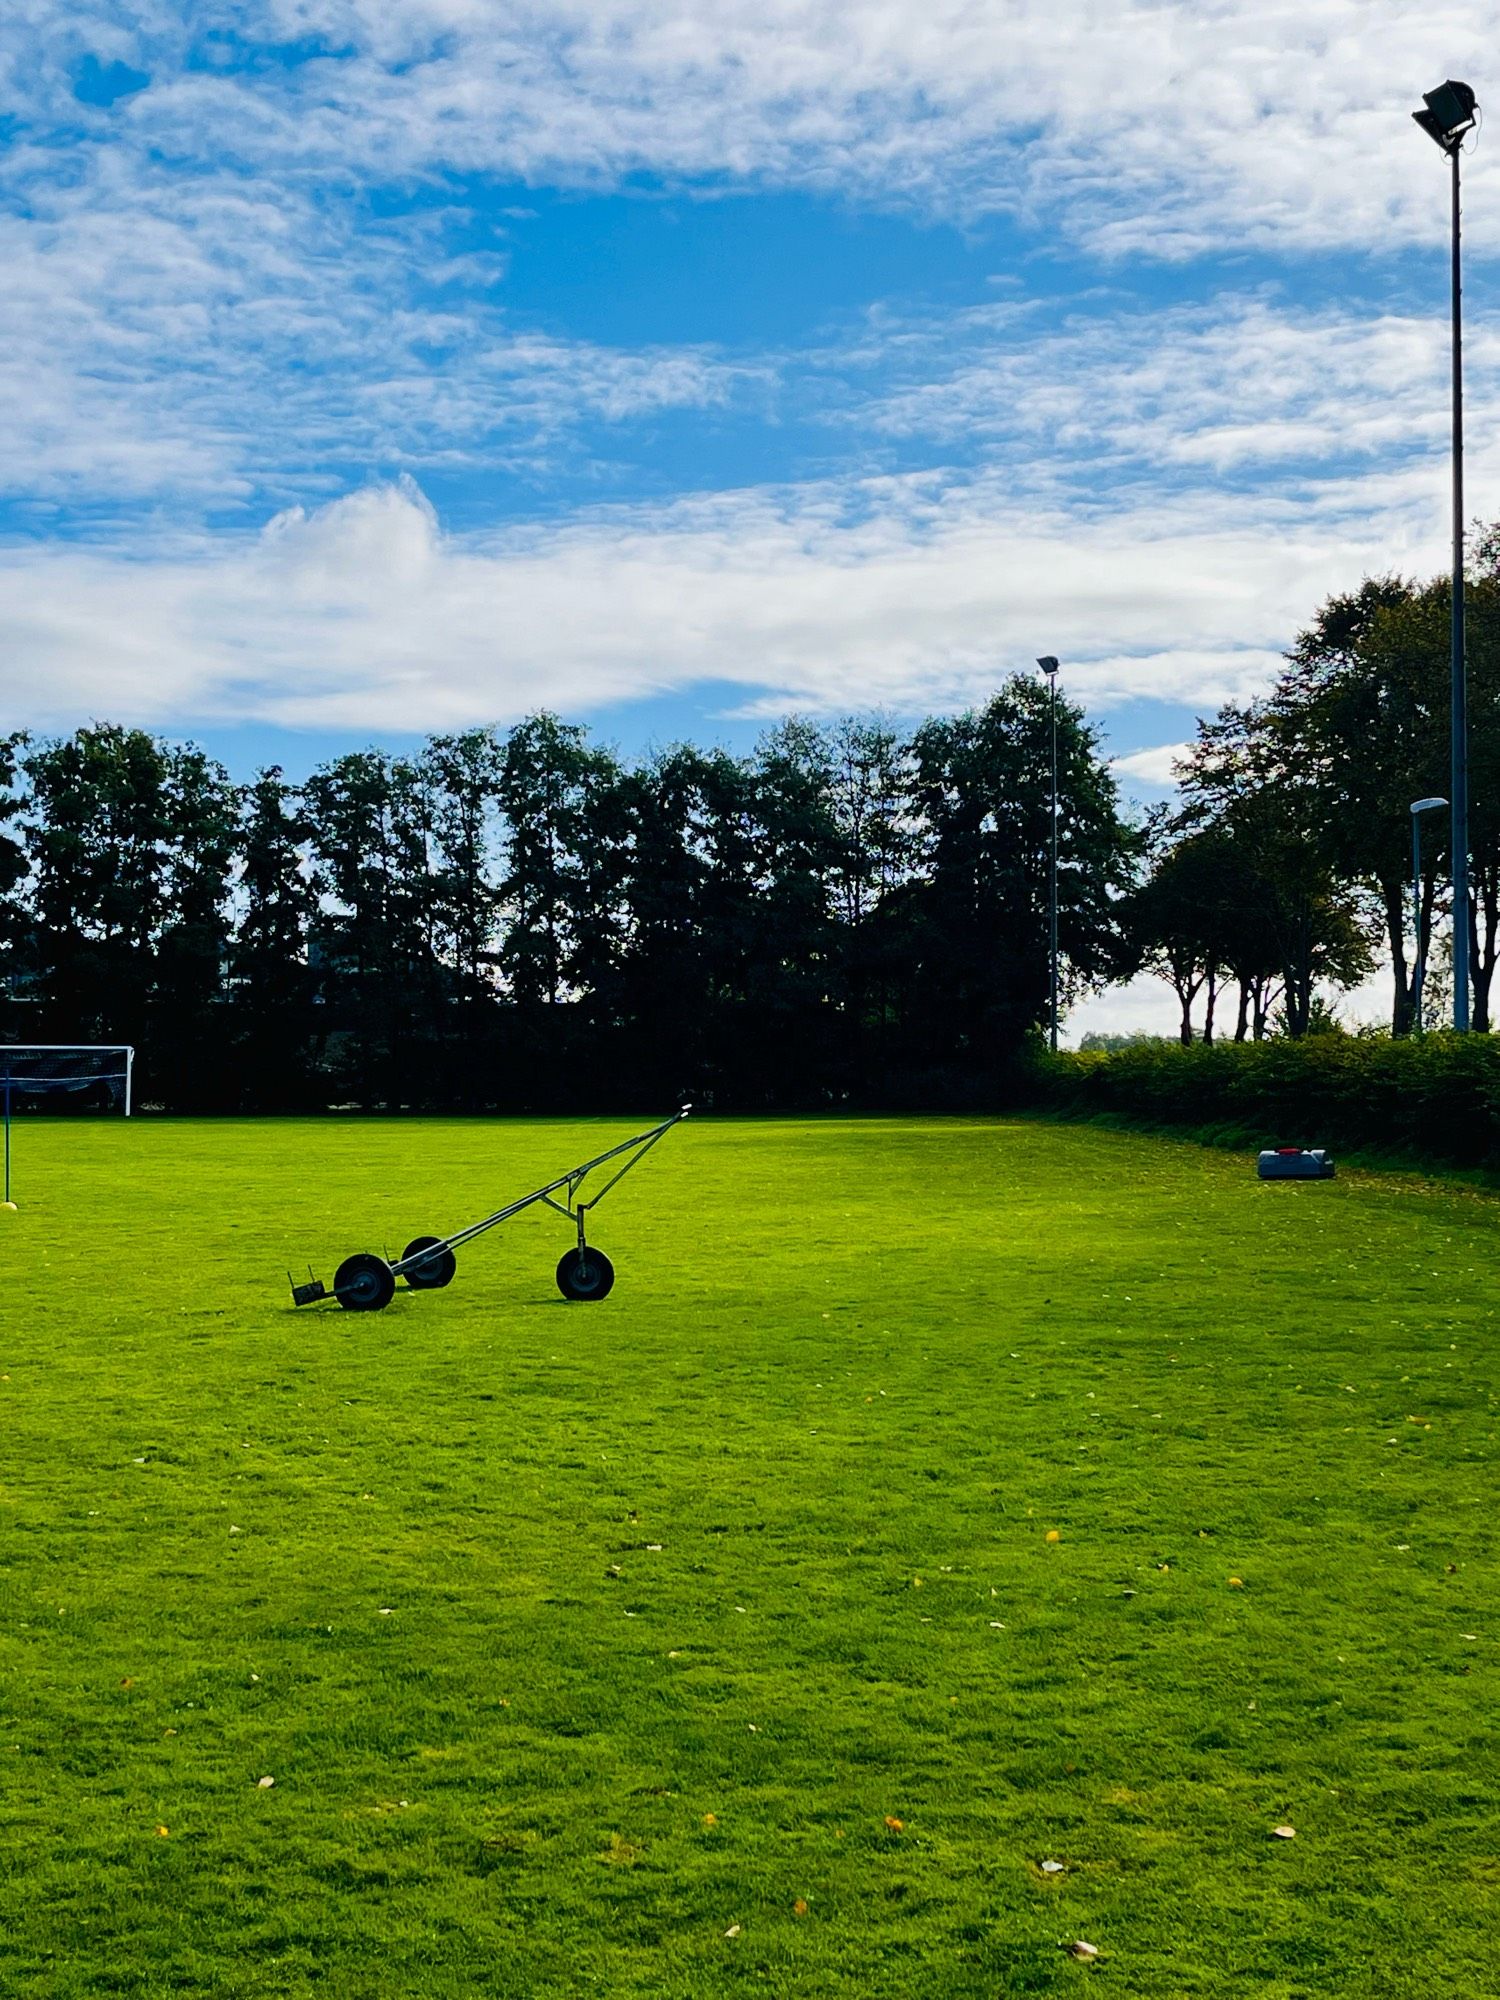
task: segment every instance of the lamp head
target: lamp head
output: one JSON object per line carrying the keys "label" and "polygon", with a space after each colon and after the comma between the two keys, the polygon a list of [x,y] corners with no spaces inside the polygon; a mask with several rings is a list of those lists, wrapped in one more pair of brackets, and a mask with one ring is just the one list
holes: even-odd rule
{"label": "lamp head", "polygon": [[1050,676],[1056,675],[1059,670],[1059,660],[1054,656],[1043,656],[1038,658],[1037,664],[1044,672]]}
{"label": "lamp head", "polygon": [[1445,798],[1433,796],[1421,799],[1412,803],[1409,810],[1414,815],[1430,810],[1446,808],[1450,802]]}
{"label": "lamp head", "polygon": [[1423,94],[1425,109],[1412,114],[1413,118],[1445,153],[1451,154],[1457,151],[1464,138],[1477,122],[1477,100],[1474,90],[1466,83],[1449,79],[1432,91]]}

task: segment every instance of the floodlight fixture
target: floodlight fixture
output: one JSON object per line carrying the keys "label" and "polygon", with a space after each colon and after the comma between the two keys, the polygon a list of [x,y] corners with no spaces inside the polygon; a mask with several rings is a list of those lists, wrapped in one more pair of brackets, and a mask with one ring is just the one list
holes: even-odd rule
{"label": "floodlight fixture", "polygon": [[1477,124],[1478,106],[1475,92],[1466,82],[1449,79],[1432,91],[1423,93],[1425,110],[1411,113],[1414,120],[1445,153],[1454,153]]}
{"label": "floodlight fixture", "polygon": [[1412,803],[1410,810],[1414,815],[1426,811],[1445,808],[1450,804],[1447,798],[1433,796],[1419,800]]}
{"label": "floodlight fixture", "polygon": [[1049,676],[1054,676],[1058,673],[1060,664],[1056,656],[1040,656],[1037,661],[1038,666]]}

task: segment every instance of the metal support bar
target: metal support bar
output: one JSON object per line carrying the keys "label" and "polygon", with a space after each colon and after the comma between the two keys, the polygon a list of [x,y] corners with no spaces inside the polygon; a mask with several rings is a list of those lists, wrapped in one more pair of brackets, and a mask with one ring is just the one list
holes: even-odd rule
{"label": "metal support bar", "polygon": [[[477,1222],[455,1232],[426,1247],[419,1255],[393,1263],[390,1270],[398,1277],[431,1259],[438,1250],[453,1250],[531,1206],[541,1202],[580,1225],[581,1234],[583,1213],[595,1206],[667,1132],[689,1115],[692,1106],[685,1105],[660,1125],[624,1141]],[[575,1192],[590,1172],[627,1153],[634,1153],[588,1203],[578,1203]],[[566,1202],[559,1202],[553,1198],[559,1189],[567,1189]]]}

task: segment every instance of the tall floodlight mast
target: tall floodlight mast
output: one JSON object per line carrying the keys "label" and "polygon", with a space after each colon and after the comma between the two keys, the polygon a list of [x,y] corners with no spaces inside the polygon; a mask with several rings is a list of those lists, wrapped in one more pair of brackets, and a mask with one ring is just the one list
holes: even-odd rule
{"label": "tall floodlight mast", "polygon": [[1411,115],[1449,158],[1451,173],[1452,472],[1453,495],[1453,559],[1451,633],[1451,777],[1453,928],[1453,1026],[1465,1032],[1470,1026],[1468,795],[1464,596],[1463,451],[1460,188],[1460,157],[1464,139],[1478,124],[1477,96],[1469,84],[1451,79],[1424,95],[1424,109]]}
{"label": "tall floodlight mast", "polygon": [[1057,741],[1057,678],[1060,662],[1055,656],[1042,656],[1036,662],[1048,677],[1050,690],[1051,778],[1051,818],[1049,908],[1049,1039],[1052,1052],[1056,1052],[1058,1044],[1058,768]]}

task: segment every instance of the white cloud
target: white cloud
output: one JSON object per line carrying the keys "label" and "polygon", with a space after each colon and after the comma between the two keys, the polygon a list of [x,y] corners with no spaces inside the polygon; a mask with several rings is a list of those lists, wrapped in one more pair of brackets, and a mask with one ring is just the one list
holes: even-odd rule
{"label": "white cloud", "polygon": [[[91,134],[192,162],[272,173],[281,184],[335,168],[399,179],[455,170],[554,182],[612,184],[631,174],[824,188],[958,215],[1009,207],[1110,252],[1182,254],[1239,243],[1382,249],[1441,233],[1442,163],[1408,118],[1418,90],[1447,74],[1488,73],[1496,23],[1489,8],[1386,0],[1033,0],[720,0],[333,0],[230,0],[205,22],[189,10],[33,3],[9,21],[5,91],[25,121],[67,118]],[[70,96],[70,64],[88,48],[148,71],[152,84],[108,112],[81,112]],[[1500,242],[1495,167],[1483,148],[1473,160],[1475,239]],[[241,49],[306,55],[233,69],[227,30]]]}
{"label": "white cloud", "polygon": [[1154,787],[1173,790],[1177,783],[1177,767],[1193,747],[1184,740],[1150,747],[1111,759],[1110,768],[1116,773]]}
{"label": "white cloud", "polygon": [[[505,242],[455,249],[449,209],[464,173],[607,185],[644,172],[699,191],[791,184],[958,217],[1009,206],[1047,235],[1129,255],[1268,244],[1291,251],[1442,243],[1442,165],[1408,120],[1408,84],[1480,64],[1493,23],[1451,5],[1416,13],[1392,0],[1125,0],[1106,10],[1080,0],[722,0],[223,0],[209,16],[167,6],[23,0],[0,30],[0,102],[18,122],[0,166],[0,484],[29,508],[35,533],[88,526],[91,544],[41,538],[0,551],[0,627],[13,720],[260,718],[375,730],[511,715],[544,701],[575,710],[706,683],[736,712],[965,702],[1043,649],[1064,657],[1070,689],[1097,710],[1148,696],[1212,706],[1262,688],[1290,637],[1325,595],[1371,569],[1440,567],[1445,504],[1442,320],[1283,311],[1269,294],[1160,313],[1064,314],[1043,304],[869,327],[815,355],[610,346],[527,332],[505,314]],[[837,472],[803,484],[580,515],[555,527],[445,535],[413,485],[348,488],[373,472],[474,470],[536,481],[607,453],[619,428],[673,410],[771,405],[777,416],[826,420]],[[1475,495],[1499,490],[1500,342],[1480,318],[1470,340]],[[77,104],[71,79],[86,51],[149,74],[150,84],[105,110]],[[1471,164],[1471,242],[1500,246],[1500,184],[1482,148]],[[401,191],[406,212],[381,220],[370,184]],[[266,532],[206,531],[204,519],[266,520]]]}
{"label": "white cloud", "polygon": [[[830,373],[853,385],[839,420],[897,438],[979,438],[997,445],[1044,447],[1046,464],[1096,476],[1102,462],[1113,468],[1132,461],[1222,475],[1304,462],[1394,458],[1443,441],[1449,419],[1447,326],[1389,312],[1361,317],[1348,310],[1289,308],[1262,297],[1226,294],[1204,307],[1071,312],[1056,327],[1042,302],[956,314],[920,323],[877,321],[861,342],[825,356]],[[1465,345],[1468,388],[1477,409],[1500,400],[1500,339],[1488,318],[1473,322]]]}
{"label": "white cloud", "polygon": [[696,347],[624,350],[517,330],[481,285],[439,305],[413,302],[412,287],[432,275],[424,244],[388,227],[350,228],[301,194],[176,184],[159,173],[110,188],[57,186],[36,190],[32,215],[0,218],[0,253],[8,278],[0,293],[0,489],[48,503],[103,504],[149,498],[175,505],[236,505],[258,488],[282,495],[328,489],[336,467],[468,465],[541,468],[576,450],[580,424],[620,425],[675,408],[706,408],[763,392],[765,367],[722,359]]}
{"label": "white cloud", "polygon": [[516,715],[542,704],[579,712],[682,686],[717,687],[741,712],[946,707],[975,699],[1046,646],[1065,659],[1068,689],[1096,711],[1141,697],[1214,704],[1264,687],[1289,636],[1328,591],[1377,565],[1393,537],[1412,534],[1428,491],[1415,475],[1383,515],[1367,516],[1357,481],[1312,495],[1297,540],[1287,539],[1282,502],[1202,491],[1085,518],[1009,496],[1005,480],[887,480],[720,495],[665,507],[609,510],[559,527],[448,537],[413,484],[370,488],[316,509],[283,512],[260,536],[179,538],[146,562],[139,548],[12,550],[0,562],[0,644],[12,666],[7,720],[66,722],[93,711],[140,722],[239,717],[358,730],[423,729]]}

